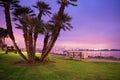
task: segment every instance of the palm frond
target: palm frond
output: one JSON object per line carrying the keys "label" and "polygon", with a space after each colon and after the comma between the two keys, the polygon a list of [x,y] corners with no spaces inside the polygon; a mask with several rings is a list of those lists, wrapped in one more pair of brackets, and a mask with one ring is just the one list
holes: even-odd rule
{"label": "palm frond", "polygon": [[37,8],[39,8],[35,5],[32,5],[32,7]]}
{"label": "palm frond", "polygon": [[58,5],[59,4],[63,4],[68,7],[68,5],[77,6],[74,2],[77,2],[77,0],[57,0]]}
{"label": "palm frond", "polygon": [[11,19],[14,21],[17,21],[19,19],[15,17]]}
{"label": "palm frond", "polygon": [[76,2],[77,2],[77,0],[71,0],[69,1]]}
{"label": "palm frond", "polygon": [[25,7],[20,6],[20,7],[15,8],[12,13],[13,15],[13,16],[18,18],[23,15],[35,16],[33,9],[32,11],[30,7],[27,7],[23,6]]}
{"label": "palm frond", "polygon": [[71,28],[67,27],[65,27],[67,30],[71,31]]}
{"label": "palm frond", "polygon": [[4,4],[9,4],[10,8],[11,9],[12,9],[19,6],[19,2],[21,1],[17,0],[0,0],[0,6],[4,7]]}
{"label": "palm frond", "polygon": [[17,26],[14,28],[21,29],[23,28],[23,26],[19,24],[14,24]]}
{"label": "palm frond", "polygon": [[66,25],[72,29],[73,27],[70,23],[66,23]]}
{"label": "palm frond", "polygon": [[71,2],[67,3],[73,6],[77,6],[78,5]]}
{"label": "palm frond", "polygon": [[71,24],[69,22],[73,19],[67,14],[63,14],[61,18],[58,18],[57,14],[54,14],[52,18],[53,19],[48,22],[52,24],[60,23],[60,25],[59,25],[64,31],[69,30],[70,32],[72,28],[73,28]]}
{"label": "palm frond", "polygon": [[61,1],[59,0],[56,1],[58,2],[56,3],[61,4]]}
{"label": "palm frond", "polygon": [[36,5],[33,5],[33,7],[38,9],[39,10],[39,14],[40,14],[51,16],[49,15],[53,13],[50,12],[51,8],[48,3],[47,5],[46,3],[42,1],[38,1],[37,3],[36,1]]}

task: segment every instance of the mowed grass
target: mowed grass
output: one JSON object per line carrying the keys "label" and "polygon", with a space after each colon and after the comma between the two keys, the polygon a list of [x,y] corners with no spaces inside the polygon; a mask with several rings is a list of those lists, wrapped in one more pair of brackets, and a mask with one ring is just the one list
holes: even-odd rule
{"label": "mowed grass", "polygon": [[116,63],[94,62],[85,62],[81,61],[67,60],[63,58],[65,57],[50,56],[50,59],[56,62],[54,63],[42,64],[39,66],[15,66],[11,65],[11,63],[22,60],[18,54],[11,53],[7,54],[3,53],[5,52],[0,52],[0,80],[120,80],[120,63]]}

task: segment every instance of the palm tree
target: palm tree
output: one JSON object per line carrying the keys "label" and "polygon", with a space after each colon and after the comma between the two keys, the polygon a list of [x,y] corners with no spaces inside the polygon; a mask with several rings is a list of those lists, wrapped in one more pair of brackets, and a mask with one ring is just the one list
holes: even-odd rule
{"label": "palm tree", "polygon": [[[55,27],[52,32],[51,38],[48,44],[44,53],[42,53],[41,60],[40,59],[41,62],[45,60],[46,56],[48,55],[55,43],[57,39],[62,28],[62,23],[61,18],[63,18],[64,11],[66,6],[71,5],[75,6],[77,5],[73,3],[77,1],[78,0],[57,0],[57,1],[60,5],[60,7],[56,17],[56,20],[54,24],[55,24]],[[68,25],[69,25],[69,24],[68,23]]]}
{"label": "palm tree", "polygon": [[[21,29],[23,32],[25,43],[28,56],[30,64],[31,63],[35,63],[36,59],[35,61],[35,49],[34,48],[36,43],[34,43],[34,39],[35,33],[37,33],[41,32],[42,33],[44,29],[43,26],[43,21],[42,21],[35,17],[35,14],[33,13],[33,9],[32,11],[29,7],[21,7],[14,9],[13,15],[14,15],[13,21],[14,20],[20,21],[19,22],[19,24],[16,24],[18,29]],[[36,39],[37,41],[37,38]]]}
{"label": "palm tree", "polygon": [[[46,24],[47,26],[47,30],[48,28],[47,32],[49,29],[49,32],[47,33],[50,33],[51,31],[52,34],[48,34],[50,36],[47,36],[44,38],[46,46],[42,52],[41,59],[45,56],[45,54],[44,56],[45,52],[48,48],[50,42],[48,41],[50,38],[51,36],[51,38],[57,34],[53,35],[53,32],[54,31],[56,27],[55,24],[57,21],[57,14],[55,14],[54,16],[53,14],[52,20],[51,20]],[[69,30],[69,31],[73,28],[70,23],[70,22],[72,18],[67,14],[63,14],[63,15],[59,21],[61,24],[62,25],[59,25],[61,29],[65,30],[63,31]],[[47,52],[46,57],[48,54]],[[59,35],[58,34],[58,36],[59,36]],[[46,38],[46,39],[45,40],[45,38]]]}
{"label": "palm tree", "polygon": [[19,0],[0,0],[0,5],[2,8],[3,6],[5,10],[4,11],[5,13],[6,25],[8,32],[9,35],[12,40],[15,41],[12,29],[12,27],[10,15],[10,9],[16,6],[17,4],[18,6]]}
{"label": "palm tree", "polygon": [[[30,63],[31,58],[30,52],[29,49],[30,51],[29,46],[30,46],[28,42],[27,33],[28,35],[27,31],[28,33],[28,28],[27,30],[28,26],[26,23],[28,20],[29,22],[29,17],[27,16],[32,16],[36,15],[32,12],[34,11],[32,10],[28,7],[20,7],[22,6],[15,8],[12,14],[13,14],[14,18],[13,17],[13,21],[19,21],[20,24],[15,24],[18,26],[15,28],[21,29],[22,29],[22,30],[24,34],[23,35],[25,43],[27,54],[28,52],[28,56],[30,60],[29,61]],[[23,25],[20,25],[21,24]]]}
{"label": "palm tree", "polygon": [[[22,30],[24,34],[23,35],[26,47],[26,50],[28,50],[27,41],[27,25],[28,24],[24,23],[28,21],[24,21],[28,19],[28,16],[32,16],[31,17],[36,15],[34,14],[33,10],[30,10],[32,9],[28,7],[24,7],[20,6],[20,7],[14,9],[13,13],[12,13],[14,17],[13,20],[14,21],[19,21],[21,25],[22,23],[22,26],[18,25],[20,24],[15,24],[19,27],[16,28],[21,29],[22,29]],[[25,18],[25,19],[24,20],[24,18]]]}
{"label": "palm tree", "polygon": [[[41,21],[42,15],[46,15],[50,16],[51,12],[50,13],[51,7],[50,8],[48,3],[47,5],[46,3],[42,1],[38,1],[37,3],[36,1],[36,5],[33,5],[33,7],[38,9],[39,10],[38,17]],[[45,29],[45,33],[44,31],[45,36],[43,49],[42,52],[46,46],[46,40],[49,35],[47,34],[49,34],[47,30],[46,32],[47,29]],[[38,36],[38,33],[35,33],[34,40],[35,38],[34,42],[35,41],[34,43],[36,43],[36,40]],[[37,30],[37,26],[36,29],[34,30]],[[36,44],[35,45],[36,47]]]}
{"label": "palm tree", "polygon": [[[55,29],[55,24],[57,20],[57,14],[55,14],[54,16],[53,14],[52,20],[51,20],[47,23],[45,27],[46,27],[47,30],[45,30],[46,35],[45,33],[44,44],[44,46],[42,47],[44,47],[42,51],[42,53],[43,53],[45,52],[46,48],[46,47],[48,44],[48,40],[50,39],[52,31]],[[67,14],[64,14],[60,21],[62,24],[61,25],[61,29],[65,30],[63,31],[69,30],[69,31],[73,28],[69,22],[70,22],[72,18]],[[42,55],[43,55],[43,54],[42,54]]]}
{"label": "palm tree", "polygon": [[[38,38],[34,39],[36,37],[33,37],[37,34],[35,33],[43,33],[44,31],[44,27],[43,29],[44,26],[43,21],[38,19],[39,18],[35,17],[33,19],[33,17],[29,19],[30,20],[25,23],[29,25],[28,27],[30,27],[28,31],[28,35],[27,38],[28,36],[29,48],[30,54],[32,54],[31,57],[30,61],[31,59],[32,61],[30,62],[34,62],[33,63],[36,61],[35,51],[36,47],[36,41],[33,40],[38,40],[36,39]],[[36,30],[35,31],[35,29],[36,29]],[[31,51],[32,51],[32,52],[31,53]]]}
{"label": "palm tree", "polygon": [[10,9],[12,9],[19,6],[19,4],[18,6],[19,0],[0,0],[0,6],[3,7],[4,7],[5,11],[4,9],[5,15],[6,25],[9,36],[13,43],[17,51],[22,58],[27,61],[27,58],[23,55],[21,51],[17,45],[14,37],[12,27],[11,20],[10,16],[11,18],[10,13]]}

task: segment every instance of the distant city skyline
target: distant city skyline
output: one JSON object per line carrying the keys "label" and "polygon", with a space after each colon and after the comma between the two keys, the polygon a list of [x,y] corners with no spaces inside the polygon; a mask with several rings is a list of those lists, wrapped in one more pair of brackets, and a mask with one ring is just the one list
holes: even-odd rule
{"label": "distant city skyline", "polygon": [[[75,7],[69,6],[65,9],[65,13],[67,13],[72,17],[72,21],[71,24],[72,24],[74,28],[70,31],[61,31],[60,37],[58,39],[55,45],[55,47],[61,48],[60,47],[68,48],[72,49],[73,48],[92,49],[120,49],[120,0],[78,0],[77,5],[79,6]],[[16,41],[20,47],[24,47],[24,40],[22,37],[22,31],[19,30],[14,28],[15,38],[16,36]],[[53,14],[58,11],[59,6],[56,2],[56,0],[43,0],[46,2],[52,7],[52,11],[51,11]],[[0,27],[6,28],[5,25],[4,9],[0,7]],[[20,0],[22,5],[26,6],[30,6],[35,5],[36,1],[39,1],[37,0],[30,0],[32,1],[24,0]],[[40,35],[37,44],[37,48],[40,48],[42,44],[43,40],[42,41],[43,36]],[[48,21],[50,18],[46,16],[47,17],[42,17],[43,20]],[[6,40],[9,45],[11,45],[11,44],[10,40]],[[36,13],[38,13],[37,9],[31,8],[34,9]],[[13,27],[15,27],[14,23],[13,22]]]}

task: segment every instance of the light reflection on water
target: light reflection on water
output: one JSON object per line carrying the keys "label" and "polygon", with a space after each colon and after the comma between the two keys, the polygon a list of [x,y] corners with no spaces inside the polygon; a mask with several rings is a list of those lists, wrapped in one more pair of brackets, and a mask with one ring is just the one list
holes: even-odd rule
{"label": "light reflection on water", "polygon": [[99,56],[100,56],[100,55],[104,57],[108,57],[111,56],[116,58],[120,58],[120,51],[79,51],[87,54],[89,55],[87,56],[93,56],[91,57]]}
{"label": "light reflection on water", "polygon": [[[115,58],[119,58],[120,60],[120,51],[70,51],[71,52],[82,52],[84,54],[88,54],[88,56],[92,56],[93,57],[102,55],[100,56],[104,57],[110,57],[111,56]],[[61,51],[63,50],[57,50],[52,53],[61,54],[65,54],[67,53],[63,51],[65,50]],[[68,52],[69,52],[69,51],[68,51]]]}

